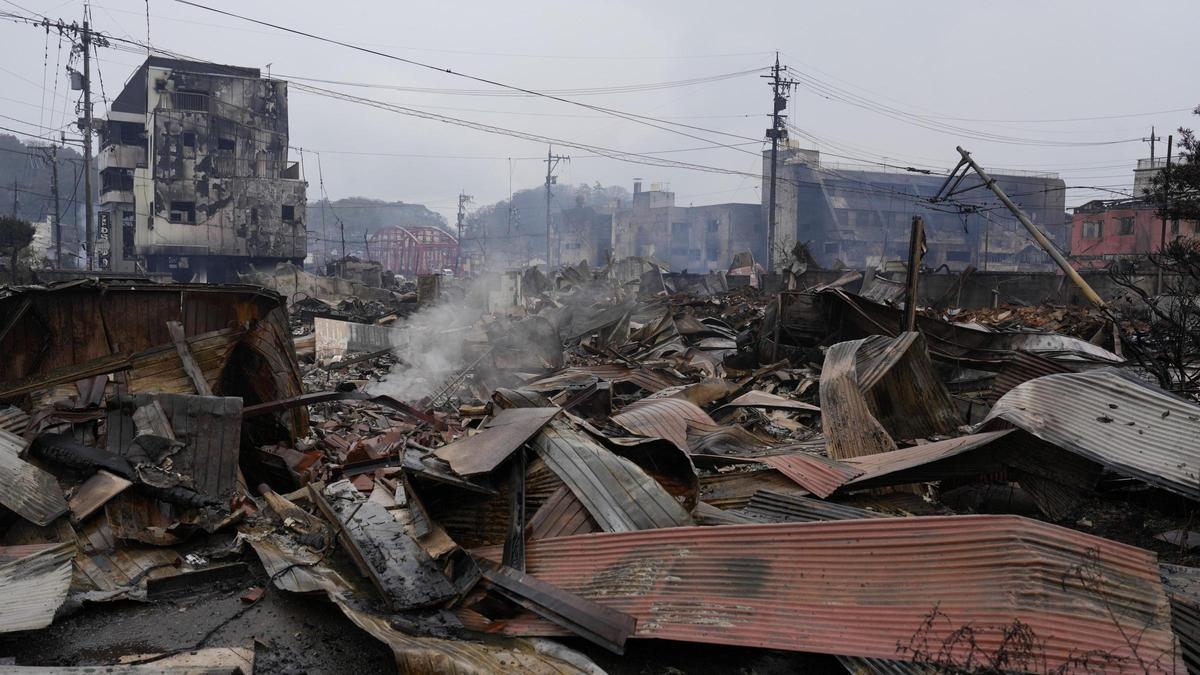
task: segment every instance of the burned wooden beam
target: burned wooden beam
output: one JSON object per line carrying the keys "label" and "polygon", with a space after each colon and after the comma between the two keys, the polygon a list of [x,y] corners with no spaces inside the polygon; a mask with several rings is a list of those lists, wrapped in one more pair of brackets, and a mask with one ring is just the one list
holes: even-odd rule
{"label": "burned wooden beam", "polygon": [[384,507],[367,499],[347,479],[328,485],[323,494],[310,486],[310,495],[326,519],[335,525],[339,540],[351,556],[360,572],[369,579],[391,611],[401,611],[433,606],[456,596],[457,591],[419,544],[406,534],[401,526]]}

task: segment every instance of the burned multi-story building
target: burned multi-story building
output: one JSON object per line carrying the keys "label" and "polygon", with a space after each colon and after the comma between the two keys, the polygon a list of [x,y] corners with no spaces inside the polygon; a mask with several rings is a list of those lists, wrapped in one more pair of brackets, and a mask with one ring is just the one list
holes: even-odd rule
{"label": "burned multi-story building", "polygon": [[[1028,233],[972,172],[957,189],[974,188],[962,194],[958,201],[975,209],[960,210],[953,204],[932,205],[926,200],[938,193],[946,176],[880,168],[847,167],[822,162],[819,151],[790,148],[780,151],[776,187],[776,230],[774,247],[777,260],[797,242],[806,243],[812,256],[822,265],[860,268],[906,257],[912,216],[922,215],[927,239],[926,266],[962,270],[969,266],[996,271],[1046,271],[1056,269],[1051,258],[1028,238]],[[1052,173],[989,171],[992,178],[1063,252],[1070,245],[1069,224],[1065,216],[1065,182]],[[769,155],[764,155],[763,206],[766,211],[769,180]]]}
{"label": "burned multi-story building", "polygon": [[683,207],[676,206],[674,193],[654,185],[644,191],[640,182],[635,182],[631,208],[618,210],[613,216],[612,235],[612,249],[615,257],[641,256],[654,258],[669,265],[675,271],[703,272],[727,269],[735,254],[749,249],[759,261],[765,259],[766,230],[761,205],[733,203]]}
{"label": "burned multi-story building", "polygon": [[102,270],[168,272],[182,279],[222,281],[252,263],[301,262],[306,254],[305,205],[306,185],[297,162],[288,161],[287,82],[262,77],[258,69],[156,57],[150,57],[133,75],[111,106],[103,131],[98,163],[101,179],[100,209],[97,228],[97,255]]}
{"label": "burned multi-story building", "polygon": [[577,264],[586,261],[589,265],[602,266],[606,264],[612,249],[612,236],[615,207],[597,207],[585,205],[583,196],[577,194],[575,208],[563,210],[561,227],[557,231],[552,247],[557,249],[556,262],[563,265]]}

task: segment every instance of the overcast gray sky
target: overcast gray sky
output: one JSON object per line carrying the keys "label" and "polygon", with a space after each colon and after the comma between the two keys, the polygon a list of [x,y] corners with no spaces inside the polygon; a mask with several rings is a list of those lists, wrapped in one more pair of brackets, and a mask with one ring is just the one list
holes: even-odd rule
{"label": "overcast gray sky", "polygon": [[[1200,18],[1200,5],[1192,0],[1133,3],[1116,1],[736,2],[355,2],[202,0],[203,4],[468,74],[539,91],[627,88],[634,91],[563,94],[563,98],[660,119],[681,135],[543,97],[485,95],[507,90],[252,24],[167,0],[149,0],[150,40],[155,46],[205,60],[265,68],[281,78],[339,81],[314,86],[457,118],[615,150],[646,153],[728,143],[738,146],[660,155],[735,172],[758,172],[760,144],[770,108],[768,84],[756,72],[685,86],[651,89],[629,86],[678,82],[767,68],[776,50],[807,84],[794,91],[789,121],[820,141],[817,147],[855,165],[865,161],[950,168],[961,143],[986,167],[1056,171],[1070,184],[1129,190],[1133,162],[1150,151],[1141,141],[1061,147],[1039,143],[1089,143],[1141,139],[1154,124],[1162,136],[1199,120],[1183,110],[1200,104],[1199,51],[1190,37]],[[450,217],[461,189],[483,204],[507,197],[511,177],[514,189],[541,185],[546,144],[456,126],[299,91],[291,88],[291,145],[319,152],[330,197],[361,196],[422,203]],[[33,27],[0,22],[0,126],[37,132],[33,124],[61,127],[68,93],[61,78],[54,89],[58,39]],[[628,164],[569,147],[559,150],[575,158],[561,170],[561,181],[630,185],[633,177],[670,183],[680,204],[759,200],[757,177]],[[96,26],[113,35],[146,41],[146,0],[105,0],[92,5]],[[99,64],[106,95],[114,97],[139,61],[137,54],[102,49]],[[24,9],[66,20],[82,17],[81,1],[15,0]],[[304,153],[311,198],[318,197],[316,155]],[[1068,207],[1105,194],[1080,190],[1068,194]],[[842,90],[832,98],[813,91],[829,84]],[[459,93],[397,90],[393,87],[455,90]],[[836,99],[856,95],[859,106]],[[806,148],[814,142],[792,134]]]}

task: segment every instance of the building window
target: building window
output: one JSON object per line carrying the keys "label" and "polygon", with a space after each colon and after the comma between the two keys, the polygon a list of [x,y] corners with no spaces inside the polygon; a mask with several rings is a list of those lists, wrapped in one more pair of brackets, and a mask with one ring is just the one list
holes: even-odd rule
{"label": "building window", "polygon": [[948,262],[970,262],[971,258],[971,253],[968,251],[951,250],[946,252],[946,256],[945,260]]}
{"label": "building window", "polygon": [[1134,231],[1134,216],[1127,216],[1118,218],[1118,235],[1132,235]]}
{"label": "building window", "polygon": [[208,111],[208,98],[206,94],[202,92],[178,91],[173,94],[172,98],[173,108],[180,110],[203,111]]}
{"label": "building window", "polygon": [[170,223],[192,224],[196,223],[195,202],[170,201],[169,218]]}
{"label": "building window", "polygon": [[720,220],[714,219],[707,224],[707,232],[711,233],[715,233],[719,231]]}
{"label": "building window", "polygon": [[295,207],[292,205],[282,205],[281,210],[281,218],[286,223],[293,223],[295,220]]}
{"label": "building window", "polygon": [[1086,239],[1099,239],[1102,237],[1103,229],[1103,225],[1102,221],[1084,221],[1082,228],[1082,237]]}
{"label": "building window", "polygon": [[1177,220],[1173,220],[1170,226],[1170,233],[1173,235],[1180,235],[1180,222]]}
{"label": "building window", "polygon": [[236,151],[236,141],[234,138],[224,137],[218,137],[218,150],[223,151]]}
{"label": "building window", "polygon": [[183,147],[195,148],[196,136],[194,132],[183,132],[181,136],[181,142]]}
{"label": "building window", "polygon": [[249,220],[251,225],[258,225],[259,223],[258,211],[256,207],[252,207],[250,210],[250,216]]}

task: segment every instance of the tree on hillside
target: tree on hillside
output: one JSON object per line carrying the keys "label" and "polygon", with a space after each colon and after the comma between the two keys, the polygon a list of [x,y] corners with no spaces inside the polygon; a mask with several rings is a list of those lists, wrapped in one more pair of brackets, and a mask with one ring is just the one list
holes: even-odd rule
{"label": "tree on hillside", "polygon": [[[1143,196],[1158,205],[1158,214],[1168,220],[1200,220],[1200,146],[1200,141],[1192,129],[1179,128],[1177,144],[1178,154],[1173,158],[1170,170],[1165,169],[1154,177],[1152,185]],[[1196,107],[1193,114],[1200,115],[1200,106]]]}
{"label": "tree on hillside", "polygon": [[9,281],[15,285],[18,280],[18,259],[20,252],[32,243],[35,233],[35,227],[27,221],[11,216],[0,216],[0,250],[9,254]]}

